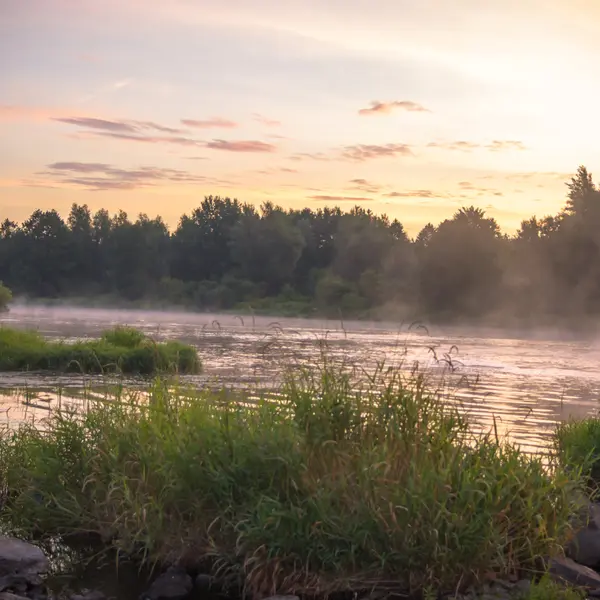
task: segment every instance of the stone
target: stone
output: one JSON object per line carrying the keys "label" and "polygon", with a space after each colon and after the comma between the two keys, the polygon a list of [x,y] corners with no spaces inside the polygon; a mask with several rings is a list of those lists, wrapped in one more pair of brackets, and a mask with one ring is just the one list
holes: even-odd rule
{"label": "stone", "polygon": [[214,578],[207,574],[198,574],[195,580],[195,589],[200,592],[207,592],[211,590],[215,584]]}
{"label": "stone", "polygon": [[140,600],[179,600],[187,597],[191,592],[193,588],[193,582],[191,577],[183,569],[172,567],[154,581],[148,590],[140,596]]}
{"label": "stone", "polygon": [[100,591],[94,590],[85,590],[78,594],[72,595],[69,600],[106,600],[106,595]]}
{"label": "stone", "polygon": [[29,600],[26,597],[14,594],[10,592],[1,592],[0,595],[0,600]]}
{"label": "stone", "polygon": [[301,599],[297,596],[293,595],[276,595],[263,599],[266,600],[299,600]]}
{"label": "stone", "polygon": [[567,555],[576,562],[586,566],[594,568],[600,565],[600,530],[594,525],[590,524],[589,526],[576,532],[573,538],[566,549]]}
{"label": "stone", "polygon": [[600,575],[590,568],[579,564],[569,558],[555,558],[550,560],[549,565],[549,573],[556,579],[578,586],[596,589],[600,587]]}
{"label": "stone", "polygon": [[12,573],[36,574],[45,573],[49,570],[49,562],[41,549],[33,545],[18,539],[5,536],[0,536],[0,575]]}

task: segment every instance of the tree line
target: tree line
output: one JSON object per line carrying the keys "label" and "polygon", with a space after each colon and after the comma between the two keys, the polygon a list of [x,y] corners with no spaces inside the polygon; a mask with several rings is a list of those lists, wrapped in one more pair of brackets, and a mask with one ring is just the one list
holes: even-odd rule
{"label": "tree line", "polygon": [[524,220],[515,236],[504,235],[495,220],[476,207],[464,207],[438,225],[427,224],[413,240],[408,237],[401,223],[358,206],[345,213],[339,208],[286,210],[267,202],[259,209],[234,199],[208,195],[195,210],[183,216],[172,233],[161,218],[141,214],[133,221],[123,210],[112,216],[105,209],[92,213],[87,205],[73,205],[66,221],[54,210],[37,210],[20,225],[6,218],[0,226],[0,280],[12,289],[15,298],[63,299],[86,298],[90,301],[144,303],[206,310],[243,308],[284,313],[438,319],[475,318],[503,314],[521,318],[593,315],[600,312],[600,191],[583,165],[569,183],[565,207],[556,215]]}

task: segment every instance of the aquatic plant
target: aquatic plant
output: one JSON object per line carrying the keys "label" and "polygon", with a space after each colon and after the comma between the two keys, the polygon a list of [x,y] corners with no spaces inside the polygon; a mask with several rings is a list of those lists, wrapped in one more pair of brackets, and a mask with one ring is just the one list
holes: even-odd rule
{"label": "aquatic plant", "polygon": [[363,376],[326,365],[319,369],[295,371],[287,376],[276,403],[265,396],[254,401],[255,391],[193,391],[155,380],[145,394],[124,391],[104,401],[89,400],[84,411],[56,410],[40,429],[28,424],[0,435],[0,475],[4,495],[1,519],[24,534],[52,534],[96,533],[112,548],[147,561],[180,562],[189,566],[209,566],[220,574],[243,578],[247,590],[256,596],[276,592],[310,594],[349,590],[416,591],[430,589],[453,591],[485,579],[537,568],[539,558],[559,553],[568,533],[578,479],[558,464],[549,469],[540,458],[528,455],[493,435],[473,435],[465,418],[439,396],[428,391],[424,378],[382,368]]}
{"label": "aquatic plant", "polygon": [[100,339],[71,343],[47,340],[35,331],[25,331],[2,327],[0,331],[0,371],[39,371],[94,373],[122,373],[147,375],[158,373],[196,373],[201,369],[201,365],[195,348],[176,341],[155,342],[139,331],[132,328],[118,327],[103,333]]}

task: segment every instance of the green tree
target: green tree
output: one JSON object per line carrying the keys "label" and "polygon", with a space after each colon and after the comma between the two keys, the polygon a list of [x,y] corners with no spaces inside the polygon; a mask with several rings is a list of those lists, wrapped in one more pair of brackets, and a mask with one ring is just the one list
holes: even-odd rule
{"label": "green tree", "polygon": [[10,289],[2,284],[0,280],[0,312],[7,312],[9,308],[9,305],[12,299],[12,293]]}

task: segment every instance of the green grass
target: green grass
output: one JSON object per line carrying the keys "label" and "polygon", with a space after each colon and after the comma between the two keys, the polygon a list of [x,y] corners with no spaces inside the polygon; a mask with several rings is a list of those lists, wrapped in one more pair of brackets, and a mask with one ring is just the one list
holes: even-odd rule
{"label": "green grass", "polygon": [[600,417],[591,417],[580,421],[574,420],[561,424],[557,428],[555,436],[555,448],[558,458],[566,468],[579,469],[587,477],[590,488],[590,493],[596,495],[600,484]]}
{"label": "green grass", "polygon": [[532,583],[528,591],[516,597],[516,600],[583,600],[588,596],[584,592],[576,588],[572,587],[553,581],[550,575],[546,574],[537,581]]}
{"label": "green grass", "polygon": [[156,343],[136,329],[125,327],[117,327],[104,333],[100,339],[73,343],[48,341],[35,331],[25,331],[0,327],[0,371],[37,371],[99,373],[121,373],[147,375],[158,373],[198,373],[201,366],[196,350],[192,347],[175,341]]}
{"label": "green grass", "polygon": [[0,436],[0,473],[4,495],[1,519],[22,534],[65,535],[84,532],[97,534],[112,548],[136,556],[143,561],[180,562],[192,566],[211,564],[219,572],[243,577],[248,591],[255,595],[274,593],[326,593],[338,590],[452,590],[484,580],[492,573],[499,577],[536,569],[542,556],[558,554],[569,533],[569,522],[578,481],[557,464],[549,470],[541,461],[492,436],[473,436],[463,416],[427,390],[421,377],[406,379],[397,371],[380,369],[359,379],[330,367],[289,375],[277,403],[264,399],[250,405],[247,392],[193,392],[154,381],[146,397],[125,393],[107,401],[89,401],[84,412],[56,411],[41,430],[27,424]]}

